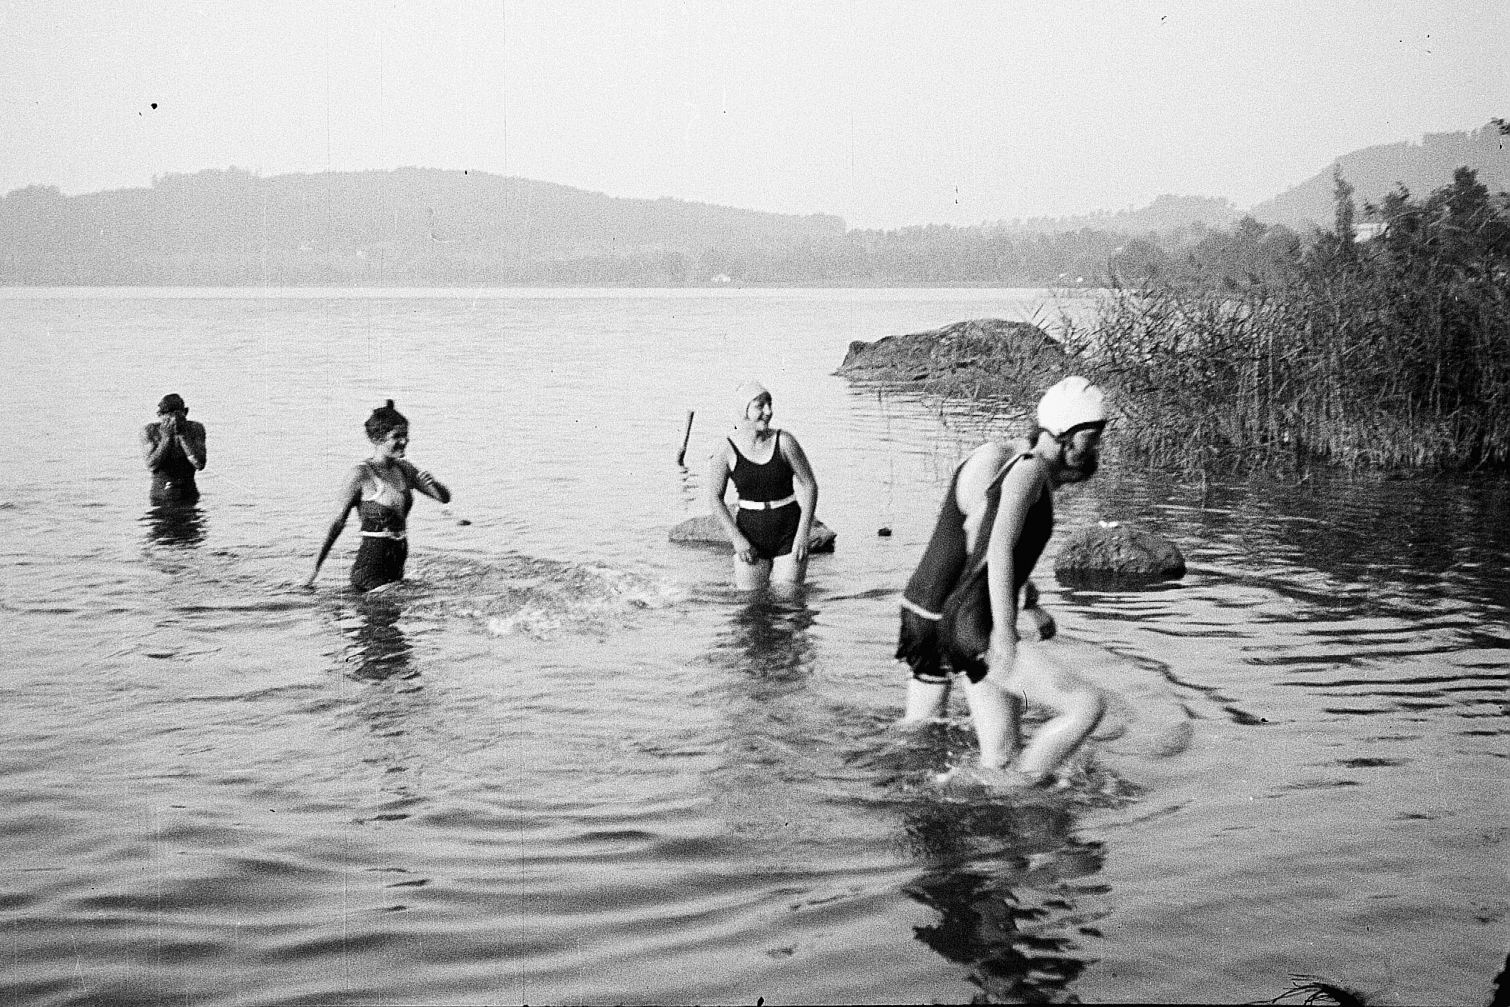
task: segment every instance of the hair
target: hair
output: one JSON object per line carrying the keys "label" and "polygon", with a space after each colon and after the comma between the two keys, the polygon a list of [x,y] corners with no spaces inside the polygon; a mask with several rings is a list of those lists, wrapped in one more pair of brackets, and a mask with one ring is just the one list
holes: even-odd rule
{"label": "hair", "polygon": [[390,433],[395,428],[408,425],[408,420],[404,415],[397,411],[394,405],[394,400],[387,399],[384,406],[374,409],[364,424],[367,437],[374,442],[380,441]]}
{"label": "hair", "polygon": [[159,403],[157,409],[159,415],[163,415],[171,412],[180,411],[187,412],[187,408],[182,397],[175,393],[169,393],[162,398]]}

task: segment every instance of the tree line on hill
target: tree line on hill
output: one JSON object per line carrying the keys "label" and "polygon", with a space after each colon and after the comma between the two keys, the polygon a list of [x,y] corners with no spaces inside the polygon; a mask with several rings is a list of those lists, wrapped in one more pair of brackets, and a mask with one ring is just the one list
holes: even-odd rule
{"label": "tree line on hill", "polygon": [[[0,285],[363,286],[634,286],[741,285],[1090,287],[1176,273],[1199,261],[1218,271],[1263,273],[1293,256],[1311,230],[1318,179],[1311,180],[1241,218],[1226,199],[1161,195],[1147,207],[1067,218],[1036,218],[968,227],[933,225],[886,230],[849,230],[839,216],[766,213],[671,199],[625,199],[544,182],[465,171],[422,169],[262,176],[236,168],[159,176],[149,187],[66,196],[53,186],[29,186],[0,198]],[[1392,145],[1348,154],[1336,162],[1367,198],[1379,199],[1399,180],[1419,188],[1445,183],[1454,157],[1482,168],[1482,178],[1499,187],[1510,185],[1510,156],[1494,123],[1477,133],[1429,135],[1424,145]]]}
{"label": "tree line on hill", "polygon": [[66,197],[54,187],[32,186],[0,198],[0,284],[61,285],[480,286],[555,285],[625,286],[746,285],[879,285],[1087,286],[1102,283],[1129,240],[1127,231],[1158,223],[1175,225],[1148,237],[1166,255],[1208,233],[1202,215],[1232,213],[1225,200],[1163,196],[1147,209],[1069,219],[1058,232],[1042,221],[962,227],[934,225],[888,230],[848,230],[838,216],[763,213],[669,199],[622,199],[548,183],[469,172],[418,169],[262,177],[235,168],[158,177],[151,186]]}

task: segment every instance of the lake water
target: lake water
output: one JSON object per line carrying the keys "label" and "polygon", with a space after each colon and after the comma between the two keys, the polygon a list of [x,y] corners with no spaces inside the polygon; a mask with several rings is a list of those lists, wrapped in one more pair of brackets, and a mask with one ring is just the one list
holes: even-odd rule
{"label": "lake water", "polygon": [[[0,290],[1,387],[13,427],[0,504],[3,561],[0,1000],[8,1003],[849,1002],[1000,1000],[1242,1001],[1277,997],[1312,975],[1387,1003],[1484,1003],[1505,960],[1510,903],[1504,872],[1510,488],[1502,477],[1336,478],[1192,486],[1131,469],[1112,452],[1097,479],[1060,496],[1059,534],[1099,518],[1137,524],[1175,539],[1192,568],[1183,580],[1140,592],[1072,590],[1055,583],[1052,542],[1036,578],[1061,626],[1060,651],[1114,693],[1114,715],[1063,793],[975,799],[938,793],[929,775],[972,756],[964,706],[949,725],[909,740],[895,733],[906,677],[893,658],[898,592],[920,554],[954,463],[980,440],[1016,429],[1010,412],[857,388],[832,375],[850,343],[976,317],[1043,318],[1039,291],[264,291]],[[784,603],[734,593],[726,553],[668,544],[669,526],[698,512],[703,461],[734,419],[727,392],[758,376],[813,461],[837,551],[814,558],[806,596]],[[355,527],[339,541],[315,591],[300,590],[346,469],[367,453],[361,420],[390,396],[412,421],[411,457],[451,485],[453,504],[415,503],[409,582],[377,599],[346,592]],[[210,434],[202,503],[188,521],[152,514],[136,436],[165,392],[179,391]],[[696,412],[686,470],[674,461],[688,409]]]}

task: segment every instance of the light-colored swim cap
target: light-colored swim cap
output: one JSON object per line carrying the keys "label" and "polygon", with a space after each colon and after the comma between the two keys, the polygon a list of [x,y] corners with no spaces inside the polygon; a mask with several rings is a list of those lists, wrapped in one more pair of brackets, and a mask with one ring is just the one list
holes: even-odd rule
{"label": "light-colored swim cap", "polygon": [[1074,428],[1094,424],[1104,424],[1107,418],[1104,392],[1083,376],[1073,375],[1065,378],[1050,388],[1043,396],[1037,406],[1037,422],[1039,427],[1056,437],[1061,437]]}
{"label": "light-colored swim cap", "polygon": [[771,394],[760,381],[750,380],[739,385],[734,394],[737,415],[740,420],[746,419],[748,406],[752,401],[762,395]]}

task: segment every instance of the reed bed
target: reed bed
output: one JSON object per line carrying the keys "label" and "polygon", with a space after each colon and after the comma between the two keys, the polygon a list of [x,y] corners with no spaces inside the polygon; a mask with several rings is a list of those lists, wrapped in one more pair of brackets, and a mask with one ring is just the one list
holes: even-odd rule
{"label": "reed bed", "polygon": [[1352,190],[1339,178],[1335,229],[1316,232],[1274,268],[1239,276],[1191,260],[1179,271],[1112,286],[1088,323],[1064,323],[1065,341],[1081,368],[1117,391],[1119,438],[1155,465],[1190,470],[1277,468],[1325,462],[1351,468],[1510,468],[1510,196],[1491,194],[1464,168],[1451,184],[1418,201],[1402,188],[1368,211],[1386,226],[1368,242],[1355,240]]}

